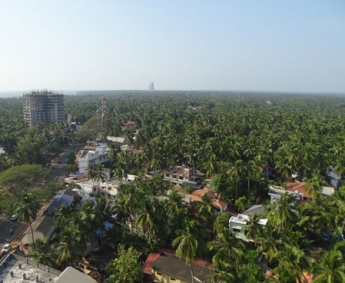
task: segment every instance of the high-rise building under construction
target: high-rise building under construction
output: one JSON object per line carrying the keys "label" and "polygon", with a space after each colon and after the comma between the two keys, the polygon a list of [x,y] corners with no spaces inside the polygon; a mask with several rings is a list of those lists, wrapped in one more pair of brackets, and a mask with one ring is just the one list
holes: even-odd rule
{"label": "high-rise building under construction", "polygon": [[152,81],[149,86],[149,91],[154,91],[154,84]]}
{"label": "high-rise building under construction", "polygon": [[34,126],[39,123],[48,124],[57,123],[65,121],[64,98],[63,94],[54,93],[50,91],[36,91],[23,95],[23,113],[24,119],[28,124],[30,126]]}

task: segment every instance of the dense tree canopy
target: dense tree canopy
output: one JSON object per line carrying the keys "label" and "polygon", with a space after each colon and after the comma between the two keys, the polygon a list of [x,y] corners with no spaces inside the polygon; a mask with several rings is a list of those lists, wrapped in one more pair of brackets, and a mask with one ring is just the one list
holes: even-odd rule
{"label": "dense tree canopy", "polygon": [[[146,256],[159,247],[177,248],[177,256],[189,262],[199,257],[214,261],[214,282],[264,282],[269,280],[257,266],[257,259],[264,259],[270,268],[275,282],[302,282],[306,273],[313,273],[316,282],[343,282],[345,277],[344,258],[344,249],[341,244],[337,244],[344,229],[345,217],[345,195],[343,186],[331,197],[322,198],[321,186],[330,184],[325,172],[330,164],[340,174],[345,174],[345,97],[282,94],[211,92],[155,92],[151,93],[145,92],[123,92],[89,93],[65,97],[66,112],[83,128],[76,132],[64,123],[53,125],[40,125],[30,128],[23,124],[21,99],[0,99],[0,145],[6,152],[0,156],[0,183],[3,189],[18,188],[20,194],[45,179],[49,172],[41,166],[48,162],[48,153],[57,153],[70,139],[84,144],[88,139],[102,139],[106,136],[121,136],[125,138],[128,150],[122,150],[115,144],[109,145],[111,164],[106,164],[117,179],[121,179],[129,174],[138,175],[139,179],[129,184],[120,185],[114,208],[110,208],[100,199],[95,206],[88,204],[83,205],[78,212],[62,207],[56,217],[56,223],[62,230],[54,245],[43,242],[35,243],[36,257],[42,262],[48,263],[47,253],[51,254],[51,264],[60,268],[70,264],[75,265],[87,244],[97,239],[96,230],[103,229],[104,221],[111,221],[113,226],[106,234],[106,245],[116,248],[122,244],[120,252],[124,261],[130,254],[136,271],[139,254]],[[158,177],[141,178],[148,171],[159,171],[167,167],[183,164],[205,173],[208,178],[216,176],[210,186],[232,210],[242,211],[259,201],[266,202],[268,184],[282,185],[296,178],[307,182],[306,188],[315,198],[300,205],[286,194],[275,204],[265,206],[264,217],[268,218],[268,224],[264,226],[258,224],[259,216],[255,216],[247,227],[247,235],[255,242],[256,246],[244,245],[229,234],[227,224],[231,214],[223,213],[216,217],[212,214],[212,200],[205,197],[194,206],[186,204],[177,190],[173,190]],[[100,94],[107,94],[107,113],[106,128],[101,128],[96,114],[101,100]],[[88,176],[96,182],[104,180],[103,166],[89,168]],[[137,131],[126,130],[123,126],[127,120],[135,121]],[[4,201],[5,193],[1,192],[0,199],[1,208],[9,211]],[[44,199],[39,190],[31,194]],[[51,194],[58,189],[60,185],[52,185]],[[73,166],[73,153],[69,157],[69,164]],[[121,277],[112,279],[122,282],[128,280]],[[65,173],[72,172],[74,168],[66,167]],[[109,219],[112,212],[116,219]]]}

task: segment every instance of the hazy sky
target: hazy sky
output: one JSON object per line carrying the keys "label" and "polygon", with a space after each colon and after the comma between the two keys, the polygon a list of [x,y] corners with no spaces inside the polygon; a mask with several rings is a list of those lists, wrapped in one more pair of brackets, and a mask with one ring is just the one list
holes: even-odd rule
{"label": "hazy sky", "polygon": [[150,82],[154,82],[157,90],[254,90],[306,92],[345,92],[345,0],[339,0],[262,0],[204,0],[132,0],[79,0],[0,0],[0,91],[49,89],[54,90],[147,90]]}

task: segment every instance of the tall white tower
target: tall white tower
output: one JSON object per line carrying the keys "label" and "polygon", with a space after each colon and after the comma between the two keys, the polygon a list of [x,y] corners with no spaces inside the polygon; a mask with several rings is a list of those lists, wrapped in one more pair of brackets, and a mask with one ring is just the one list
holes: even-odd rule
{"label": "tall white tower", "polygon": [[152,81],[149,86],[149,91],[154,91],[154,84]]}

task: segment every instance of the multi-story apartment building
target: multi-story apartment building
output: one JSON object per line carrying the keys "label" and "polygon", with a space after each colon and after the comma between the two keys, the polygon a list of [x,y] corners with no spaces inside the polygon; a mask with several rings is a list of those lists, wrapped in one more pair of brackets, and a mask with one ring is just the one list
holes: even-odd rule
{"label": "multi-story apartment building", "polygon": [[54,123],[58,123],[65,120],[64,99],[64,95],[51,92],[52,91],[36,91],[23,95],[23,113],[24,119],[28,124],[30,126],[34,126],[39,123],[48,124]]}
{"label": "multi-story apartment building", "polygon": [[[106,146],[99,146],[95,147],[91,146],[86,146],[87,149],[83,150],[78,159],[79,174],[80,173],[86,173],[87,169],[89,165],[95,166],[98,164],[102,164],[110,161],[110,159],[108,155],[108,150]],[[90,149],[88,148],[92,149],[94,150],[88,150]]]}
{"label": "multi-story apartment building", "polygon": [[163,170],[164,176],[163,174],[163,179],[166,181],[171,182],[173,185],[178,186],[183,186],[181,187],[190,186],[198,189],[202,186],[198,186],[198,185],[204,178],[205,176],[206,175],[197,170],[193,170],[193,168],[184,165],[180,166],[177,165],[173,167]]}

